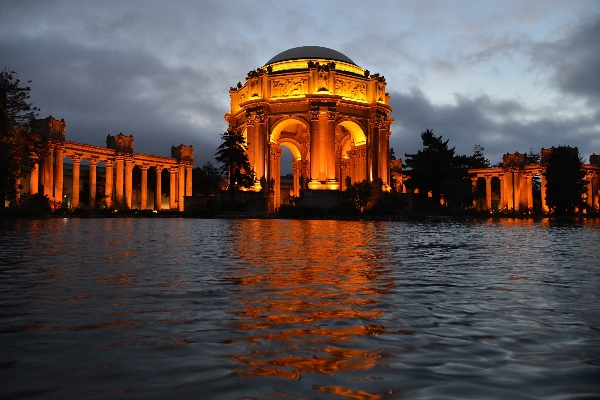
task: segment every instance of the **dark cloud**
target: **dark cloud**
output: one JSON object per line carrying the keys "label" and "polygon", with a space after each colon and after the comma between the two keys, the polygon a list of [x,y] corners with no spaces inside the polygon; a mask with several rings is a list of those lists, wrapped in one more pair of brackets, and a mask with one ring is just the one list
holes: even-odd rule
{"label": "dark cloud", "polygon": [[[471,153],[475,144],[484,146],[490,159],[497,161],[503,153],[562,144],[575,145],[598,152],[600,113],[599,17],[591,17],[556,34],[552,40],[539,41],[528,26],[550,21],[546,4],[532,1],[506,6],[514,11],[501,10],[481,2],[468,3],[474,7],[457,7],[453,2],[384,2],[372,8],[359,1],[325,2],[317,6],[310,2],[255,1],[251,2],[181,1],[167,3],[160,1],[3,1],[0,5],[0,66],[15,69],[23,80],[32,80],[32,102],[43,110],[40,115],[66,119],[68,139],[103,146],[107,134],[134,134],[136,151],[169,156],[170,145],[193,144],[198,164],[214,160],[214,152],[227,125],[222,117],[229,109],[228,89],[280,51],[296,46],[321,45],[343,52],[363,67],[386,76],[396,119],[391,140],[399,157],[421,148],[420,133],[429,127],[446,138],[463,154]],[[540,82],[526,81],[527,88],[499,99],[495,89],[480,86],[489,77],[507,76],[518,68],[525,72],[532,59],[542,80],[551,75],[548,99],[530,100],[529,91]],[[553,18],[568,10],[570,21],[580,21],[580,6],[568,6],[558,1],[551,6]],[[450,104],[440,104],[445,86],[461,79],[451,90],[458,93]],[[560,117],[555,101],[562,95],[569,104],[567,117]],[[580,111],[571,105],[582,98],[589,103]],[[512,70],[493,70],[500,61]],[[472,87],[467,80],[472,76],[479,80]]]}
{"label": "dark cloud", "polygon": [[436,105],[431,103],[420,90],[414,89],[407,93],[391,92],[390,104],[394,110],[392,115],[395,119],[392,129],[393,133],[390,141],[397,155],[411,154],[423,147],[419,134],[427,129],[433,129],[436,135],[442,135],[459,154],[471,154],[475,145],[484,146],[487,157],[494,163],[498,162],[504,153],[527,152],[531,149],[537,152],[541,149],[559,145],[567,145],[579,147],[581,153],[587,157],[591,152],[590,143],[600,144],[596,128],[599,119],[588,117],[554,118],[545,116],[530,120],[522,120],[521,115],[532,115],[536,114],[517,101],[495,100],[486,95],[470,98],[456,95],[454,105]]}
{"label": "dark cloud", "polygon": [[567,94],[583,97],[597,107],[600,106],[600,14],[583,20],[578,24],[565,29],[564,35],[556,40],[543,42],[535,44],[532,49],[532,58],[535,64],[539,67],[552,69],[551,83]]}

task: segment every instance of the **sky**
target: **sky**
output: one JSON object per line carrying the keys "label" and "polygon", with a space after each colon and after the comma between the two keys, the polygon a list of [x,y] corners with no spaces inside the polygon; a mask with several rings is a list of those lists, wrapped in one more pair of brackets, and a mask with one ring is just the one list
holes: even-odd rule
{"label": "sky", "polygon": [[16,71],[21,81],[31,80],[31,103],[41,109],[39,118],[50,116],[67,121],[67,139],[104,147],[107,134],[134,135],[135,152],[169,156],[171,145],[194,145],[196,166],[212,161],[222,133],[228,128],[223,116],[229,109],[229,89],[281,51],[300,46],[321,46],[339,50],[361,67],[385,76],[393,110],[390,143],[399,159],[422,148],[420,133],[430,128],[460,154],[472,154],[475,145],[480,145],[493,165],[500,161],[504,153],[527,152],[562,145],[577,146],[586,162],[590,154],[600,154],[600,0],[400,1],[168,1],[51,1],[1,0],[0,5],[0,68]]}

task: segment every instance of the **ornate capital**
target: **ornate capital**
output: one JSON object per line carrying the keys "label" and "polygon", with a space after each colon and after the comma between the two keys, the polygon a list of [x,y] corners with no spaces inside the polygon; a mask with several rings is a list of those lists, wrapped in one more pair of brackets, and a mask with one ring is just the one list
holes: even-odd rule
{"label": "ornate capital", "polygon": [[74,164],[79,164],[82,160],[84,157],[82,155],[76,154],[74,154],[69,156]]}
{"label": "ornate capital", "polygon": [[93,164],[94,166],[97,165],[100,160],[99,159],[95,157],[90,157],[92,158],[88,158],[88,161],[91,167]]}
{"label": "ornate capital", "polygon": [[145,163],[142,163],[144,164],[137,166],[139,167],[141,171],[147,171],[150,167],[150,165]]}
{"label": "ornate capital", "polygon": [[328,121],[335,121],[335,120],[337,117],[338,113],[334,111],[327,111],[326,116]]}
{"label": "ornate capital", "polygon": [[155,169],[157,173],[158,174],[159,174],[163,171],[164,167],[163,165],[157,165],[156,164]]}
{"label": "ornate capital", "polygon": [[107,160],[103,160],[103,162],[107,168],[112,168],[114,164],[114,160],[108,159]]}
{"label": "ornate capital", "polygon": [[172,175],[177,173],[178,171],[179,173],[179,166],[177,165],[173,166],[168,167],[169,173],[172,174]]}
{"label": "ornate capital", "polygon": [[261,113],[256,115],[256,118],[259,124],[261,123],[265,123],[268,121],[269,115],[268,113]]}
{"label": "ornate capital", "polygon": [[310,120],[318,120],[320,115],[319,111],[315,111],[311,110],[309,113]]}
{"label": "ornate capital", "polygon": [[249,117],[248,115],[245,121],[245,122],[247,125],[248,126],[255,126],[255,125],[257,121],[256,117],[250,115]]}

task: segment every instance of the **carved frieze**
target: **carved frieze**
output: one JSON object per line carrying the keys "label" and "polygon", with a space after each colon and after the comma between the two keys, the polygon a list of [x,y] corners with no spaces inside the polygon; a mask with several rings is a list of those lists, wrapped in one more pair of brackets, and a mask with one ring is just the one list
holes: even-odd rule
{"label": "carved frieze", "polygon": [[275,79],[271,81],[271,97],[288,97],[305,95],[307,92],[307,78],[303,77],[293,77],[295,78],[281,79]]}
{"label": "carved frieze", "polygon": [[335,82],[335,94],[343,97],[359,101],[366,101],[366,85],[362,82],[354,80],[349,79],[337,78]]}

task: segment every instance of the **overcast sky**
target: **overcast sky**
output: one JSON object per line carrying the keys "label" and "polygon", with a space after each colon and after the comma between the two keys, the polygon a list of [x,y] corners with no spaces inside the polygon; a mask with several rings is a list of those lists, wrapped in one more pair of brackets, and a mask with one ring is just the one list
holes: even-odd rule
{"label": "overcast sky", "polygon": [[483,146],[491,163],[499,162],[503,153],[524,152],[561,145],[577,146],[584,157],[600,152],[600,1],[557,0],[487,1],[233,1],[25,1],[1,0],[0,5],[0,68],[15,70],[22,81],[32,80],[31,102],[41,109],[40,117],[65,118],[68,140],[104,146],[107,133],[134,135],[136,152],[170,156],[170,147],[181,143],[194,146],[196,166],[214,160],[214,153],[227,126],[223,117],[229,108],[229,88],[245,78],[248,71],[264,65],[273,56],[292,47],[312,45],[337,49],[363,68],[385,76],[393,110],[391,145],[400,158],[421,148],[420,132],[429,129],[449,140],[459,154],[471,154],[476,144]]}

